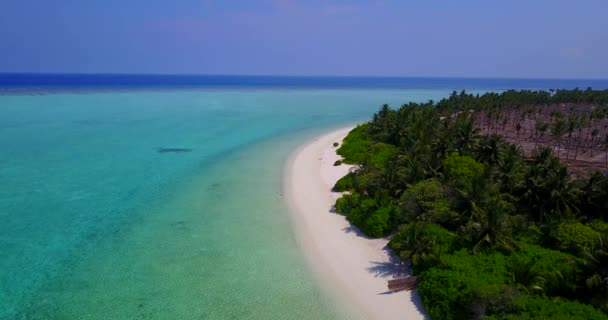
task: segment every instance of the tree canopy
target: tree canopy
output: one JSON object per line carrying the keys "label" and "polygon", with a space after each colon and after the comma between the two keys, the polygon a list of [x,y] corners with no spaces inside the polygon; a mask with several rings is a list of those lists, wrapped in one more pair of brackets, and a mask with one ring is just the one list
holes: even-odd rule
{"label": "tree canopy", "polygon": [[[436,103],[409,103],[395,110],[384,104],[369,122],[359,126],[350,133],[338,151],[348,163],[358,164],[358,169],[340,180],[333,189],[348,192],[336,202],[336,209],[370,237],[391,236],[390,248],[404,260],[410,260],[419,280],[418,288],[427,312],[434,319],[574,319],[608,319],[608,177],[600,172],[589,176],[573,175],[557,153],[564,148],[544,143],[541,132],[562,144],[575,144],[574,137],[582,126],[608,115],[608,91],[576,90],[549,91],[509,91],[479,95],[454,92],[451,96]],[[516,140],[508,141],[499,133],[503,122],[495,121],[486,126],[484,118],[495,117],[505,107],[531,113],[542,105],[551,116],[551,121],[537,123],[538,136],[535,150],[526,153]],[[504,117],[517,120],[520,116],[514,113]],[[563,112],[564,104],[571,104],[569,113]],[[521,135],[523,130],[514,126],[514,134]],[[599,141],[599,132],[588,134]]]}

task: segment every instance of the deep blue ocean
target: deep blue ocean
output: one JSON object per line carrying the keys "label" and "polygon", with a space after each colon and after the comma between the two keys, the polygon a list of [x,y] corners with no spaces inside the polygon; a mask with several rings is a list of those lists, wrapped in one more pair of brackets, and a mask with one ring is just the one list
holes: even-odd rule
{"label": "deep blue ocean", "polygon": [[30,74],[0,73],[0,89],[9,90],[71,90],[130,89],[169,89],[192,88],[235,89],[261,89],[265,88],[286,89],[407,89],[447,90],[496,90],[519,89],[567,89],[591,87],[595,89],[603,89],[608,88],[608,80],[562,79],[528,79],[506,78],[439,78],[417,77],[350,77],[342,76],[338,77],[300,76],[245,76],[223,75],[140,75],[118,74]]}
{"label": "deep blue ocean", "polygon": [[289,153],[315,136],[333,128],[364,122],[385,102],[395,106],[412,101],[420,102],[445,97],[454,89],[478,92],[511,89],[608,88],[607,80],[560,80],[336,77],[207,76],[0,74],[0,291],[0,319],[351,319],[359,317],[358,310],[322,288],[309,268],[294,238],[289,215],[282,197],[282,172]]}

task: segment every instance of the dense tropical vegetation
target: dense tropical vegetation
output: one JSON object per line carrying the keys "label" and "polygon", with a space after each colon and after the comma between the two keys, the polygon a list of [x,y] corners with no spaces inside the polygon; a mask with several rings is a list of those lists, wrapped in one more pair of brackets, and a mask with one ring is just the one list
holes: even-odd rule
{"label": "dense tropical vegetation", "polygon": [[[428,314],[434,319],[608,319],[608,177],[595,167],[591,166],[575,175],[569,170],[577,153],[608,153],[608,134],[604,125],[608,115],[608,91],[583,90],[533,91],[510,91],[480,95],[455,92],[448,98],[435,103],[409,103],[394,111],[385,105],[366,123],[352,130],[338,151],[347,163],[358,164],[358,169],[341,179],[334,187],[336,191],[347,191],[335,204],[336,210],[371,237],[391,237],[389,247],[405,261],[410,261],[418,280],[418,290]],[[501,128],[511,125],[517,133],[516,140]],[[525,154],[523,146],[532,141],[535,147]],[[565,150],[571,155],[558,157],[557,152]],[[523,123],[536,116],[535,124]],[[523,125],[533,130],[521,133]],[[541,132],[554,138],[541,137]]]}

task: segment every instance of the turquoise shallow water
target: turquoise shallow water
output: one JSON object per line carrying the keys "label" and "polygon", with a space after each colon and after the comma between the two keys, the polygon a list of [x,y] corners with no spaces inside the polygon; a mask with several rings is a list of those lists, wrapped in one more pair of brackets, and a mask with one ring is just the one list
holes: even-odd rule
{"label": "turquoise shallow water", "polygon": [[[0,304],[0,319],[331,319],[356,317],[357,311],[322,291],[309,270],[295,241],[281,193],[281,173],[289,152],[315,135],[334,127],[365,120],[383,103],[399,104],[404,102],[436,99],[449,93],[441,90],[249,90],[223,89],[214,91],[153,91],[86,93],[62,93],[37,96],[0,96]],[[163,147],[192,149],[182,153],[160,153],[156,150]]]}

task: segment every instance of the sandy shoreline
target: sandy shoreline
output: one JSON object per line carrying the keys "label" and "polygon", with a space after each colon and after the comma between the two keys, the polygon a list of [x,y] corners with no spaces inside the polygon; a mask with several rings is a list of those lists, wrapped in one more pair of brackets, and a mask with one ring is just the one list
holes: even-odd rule
{"label": "sandy shoreline", "polygon": [[343,139],[352,128],[344,128],[321,136],[301,147],[291,155],[285,172],[284,191],[292,214],[298,241],[323,285],[347,307],[357,308],[367,319],[425,319],[420,301],[415,292],[405,291],[394,293],[387,293],[387,280],[404,272],[386,250],[387,239],[369,239],[360,234],[343,216],[331,212],[331,208],[340,194],[331,192],[331,188],[339,178],[345,175],[352,166],[347,165],[333,166],[334,162],[341,158],[335,152],[334,142],[341,143]]}

